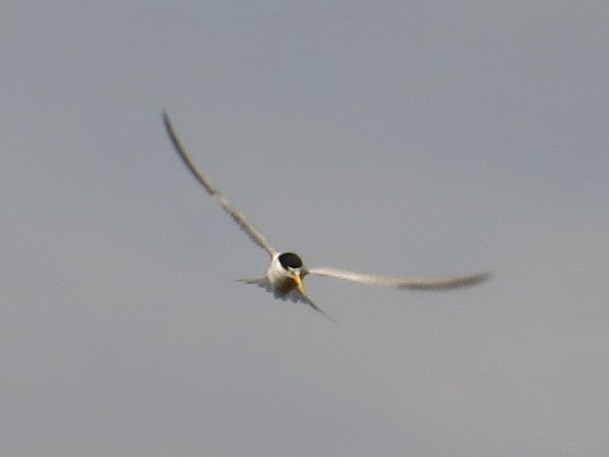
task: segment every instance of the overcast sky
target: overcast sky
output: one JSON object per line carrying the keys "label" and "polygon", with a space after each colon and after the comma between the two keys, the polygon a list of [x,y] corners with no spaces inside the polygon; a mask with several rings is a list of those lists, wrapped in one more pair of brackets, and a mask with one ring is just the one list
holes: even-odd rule
{"label": "overcast sky", "polygon": [[[22,1],[4,2],[1,10],[0,159],[0,454],[8,456],[436,456],[606,456],[609,441],[609,3],[592,1],[234,1]],[[200,165],[278,248],[298,251],[307,265],[326,265],[392,275],[428,275],[494,271],[493,281],[469,289],[437,293],[386,290],[315,277],[306,278],[308,292],[338,323],[333,324],[305,306],[276,300],[262,290],[234,280],[264,273],[267,256],[245,236],[192,179],[171,148],[161,123],[161,108],[167,108],[182,139]]]}

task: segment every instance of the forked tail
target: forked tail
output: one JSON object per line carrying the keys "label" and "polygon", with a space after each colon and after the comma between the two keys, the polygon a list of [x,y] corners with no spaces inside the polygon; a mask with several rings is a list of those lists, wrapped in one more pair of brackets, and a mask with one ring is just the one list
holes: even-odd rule
{"label": "forked tail", "polygon": [[291,293],[280,295],[274,290],[266,276],[262,277],[239,279],[237,281],[258,286],[273,294],[277,298],[283,300],[289,299],[294,302],[300,302],[308,305],[316,311],[322,314],[332,322],[336,322],[331,316],[318,306],[307,296],[302,294],[295,290],[294,289]]}

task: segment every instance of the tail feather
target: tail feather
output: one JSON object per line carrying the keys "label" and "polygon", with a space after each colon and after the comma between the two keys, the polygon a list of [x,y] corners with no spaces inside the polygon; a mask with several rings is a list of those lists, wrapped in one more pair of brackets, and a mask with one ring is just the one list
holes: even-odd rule
{"label": "tail feather", "polygon": [[261,277],[238,279],[237,281],[258,286],[273,294],[275,298],[285,300],[289,299],[293,302],[300,302],[309,305],[311,308],[327,317],[330,321],[335,322],[335,321],[331,316],[318,306],[307,296],[302,294],[295,290],[293,290],[289,293],[285,294],[280,294],[273,289],[267,277]]}

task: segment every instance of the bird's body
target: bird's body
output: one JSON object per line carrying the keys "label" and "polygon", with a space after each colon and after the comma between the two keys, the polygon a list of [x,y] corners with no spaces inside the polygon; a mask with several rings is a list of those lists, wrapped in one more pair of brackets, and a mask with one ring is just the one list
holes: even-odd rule
{"label": "bird's body", "polygon": [[[265,276],[240,280],[249,284],[256,284],[270,292],[277,298],[285,300],[290,299],[293,301],[299,301],[299,294],[304,295],[302,287],[302,278],[304,274],[300,257],[293,253],[277,253],[273,255]],[[286,263],[286,259],[291,260],[290,266]]]}
{"label": "bird's body", "polygon": [[189,170],[197,180],[214,199],[231,217],[248,236],[252,241],[267,252],[270,258],[270,263],[265,276],[240,280],[249,284],[255,284],[266,289],[279,299],[305,303],[317,311],[329,316],[310,299],[304,289],[303,280],[306,275],[326,276],[368,285],[410,289],[436,290],[460,288],[482,282],[489,278],[489,273],[481,273],[448,277],[420,278],[407,278],[371,275],[333,268],[323,267],[307,268],[298,254],[291,252],[279,252],[271,245],[263,234],[251,223],[244,214],[231,204],[199,169],[189,156],[176,134],[168,114],[164,110],[163,119],[166,130],[176,151]]}

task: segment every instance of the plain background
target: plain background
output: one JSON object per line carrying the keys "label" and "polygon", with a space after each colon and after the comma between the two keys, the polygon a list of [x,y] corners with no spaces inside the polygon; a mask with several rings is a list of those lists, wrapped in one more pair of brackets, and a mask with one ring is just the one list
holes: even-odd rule
{"label": "plain background", "polygon": [[[0,454],[11,456],[604,456],[609,448],[609,229],[609,7],[607,2],[537,1],[102,1],[3,1],[0,20],[0,242]],[[339,322],[335,325],[304,306],[277,301],[263,291],[233,280],[263,273],[267,259],[197,185],[172,151],[159,116],[166,106],[184,143],[211,178],[280,249],[297,250],[308,265],[327,265],[383,274],[420,275],[495,271],[492,282],[456,292],[428,293],[375,289],[323,278],[306,278],[309,294]]]}

